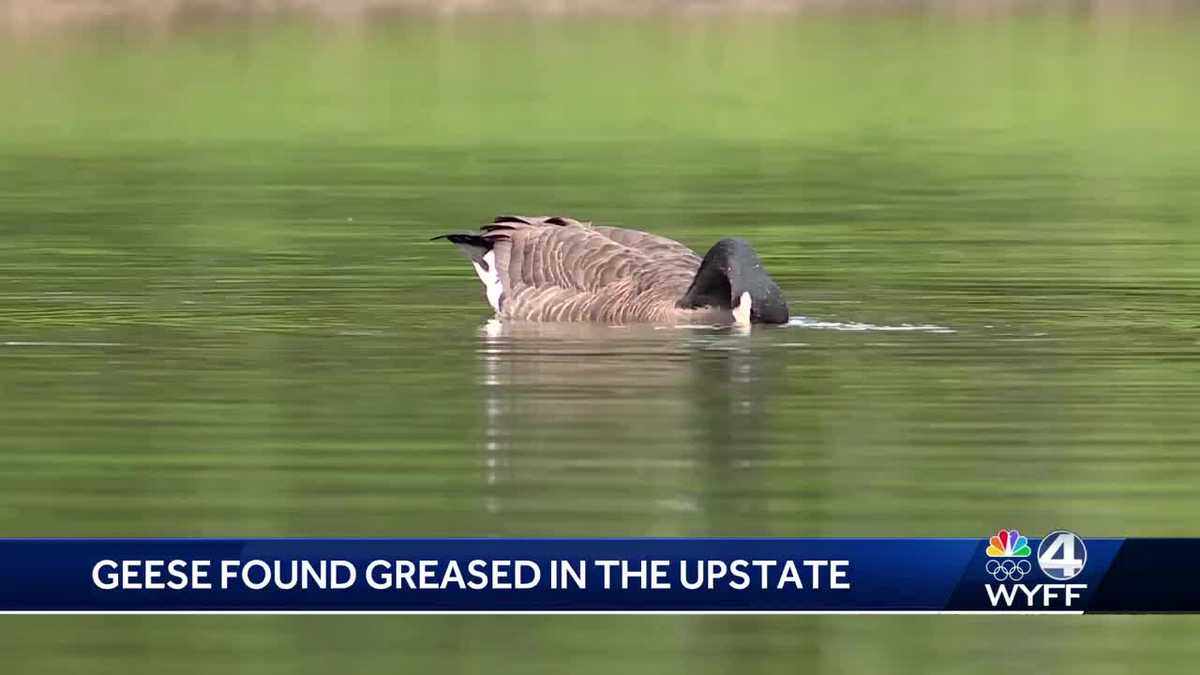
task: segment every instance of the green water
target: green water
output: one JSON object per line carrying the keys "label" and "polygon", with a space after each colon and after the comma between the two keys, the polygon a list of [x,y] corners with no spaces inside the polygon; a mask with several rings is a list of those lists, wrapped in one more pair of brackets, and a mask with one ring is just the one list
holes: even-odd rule
{"label": "green water", "polygon": [[[1190,19],[1024,19],[994,22],[903,19],[398,20],[354,29],[256,21],[147,36],[134,28],[0,40],[0,536],[928,535],[981,537],[1004,525],[1036,533],[1063,526],[1090,536],[1200,535],[1200,123],[1200,22]],[[161,672],[169,664],[238,673],[380,668],[421,672],[1006,672],[1015,665],[1094,673],[1184,672],[1200,655],[1196,621],[1182,618],[512,617],[9,617],[0,623],[0,659],[17,672],[81,671]],[[703,249],[723,235],[750,238],[789,297],[797,325],[743,336],[717,330],[489,330],[481,287],[451,247],[426,239],[507,213],[556,213],[649,229]]]}

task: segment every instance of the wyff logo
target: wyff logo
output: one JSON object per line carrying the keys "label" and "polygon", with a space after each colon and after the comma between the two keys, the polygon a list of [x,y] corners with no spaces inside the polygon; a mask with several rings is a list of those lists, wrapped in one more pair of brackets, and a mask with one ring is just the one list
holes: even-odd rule
{"label": "wyff logo", "polygon": [[988,547],[986,552],[989,559],[986,564],[986,570],[996,581],[1019,581],[1031,572],[1032,566],[1028,560],[1014,560],[1014,558],[1028,558],[1031,554],[1031,549],[1028,543],[1028,539],[1016,530],[1006,530],[1002,529],[990,538]]}
{"label": "wyff logo", "polygon": [[[991,606],[1012,609],[1046,609],[1071,608],[1087,587],[1083,584],[1041,583],[1030,585],[1018,583],[1032,572],[1032,564],[1028,559],[1033,554],[1027,538],[1015,530],[1002,529],[988,539],[986,570],[997,582],[1014,582],[1007,584],[984,584]],[[1083,540],[1073,533],[1061,530],[1052,532],[1042,539],[1038,547],[1037,558],[1039,568],[1050,580],[1061,582],[1072,579],[1081,573],[1086,563],[1087,553]]]}

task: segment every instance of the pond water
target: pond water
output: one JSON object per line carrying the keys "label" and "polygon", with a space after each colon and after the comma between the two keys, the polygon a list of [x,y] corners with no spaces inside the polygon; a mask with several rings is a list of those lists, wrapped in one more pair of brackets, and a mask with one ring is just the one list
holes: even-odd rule
{"label": "pond water", "polygon": [[[895,19],[404,20],[354,29],[291,23],[213,25],[148,36],[132,29],[5,40],[0,51],[0,505],[1,536],[477,536],[522,535],[985,536],[1003,525],[1038,534],[1062,526],[1089,536],[1196,535],[1200,497],[1200,75],[1196,20],[1051,18],[992,22]],[[1037,666],[1100,673],[1174,671],[1200,656],[1195,620],[1121,617],[1080,621],[1048,618],[646,617],[642,618],[10,617],[0,622],[4,659],[18,668],[159,671],[168,659],[238,673],[391,666],[433,671],[761,672],[802,667],[813,672],[1002,672],[1010,645]],[[701,251],[724,235],[749,238],[791,301],[790,326],[752,330],[502,326],[491,323],[479,282],[451,246],[427,239],[511,213],[565,214],[670,235]]]}

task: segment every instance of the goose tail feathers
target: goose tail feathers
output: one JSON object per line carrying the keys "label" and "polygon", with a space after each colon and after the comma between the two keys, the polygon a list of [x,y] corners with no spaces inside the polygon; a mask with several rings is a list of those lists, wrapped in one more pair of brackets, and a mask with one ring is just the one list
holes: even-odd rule
{"label": "goose tail feathers", "polygon": [[490,232],[485,235],[469,234],[449,234],[433,237],[431,241],[443,239],[450,241],[470,260],[477,274],[484,286],[487,299],[495,312],[500,313],[503,300],[504,286],[497,263],[496,255],[493,249],[497,240],[508,239],[506,234]]}
{"label": "goose tail feathers", "polygon": [[431,238],[430,241],[434,241],[444,239],[449,241],[453,244],[469,259],[477,265],[494,246],[494,238],[471,234],[445,234]]}

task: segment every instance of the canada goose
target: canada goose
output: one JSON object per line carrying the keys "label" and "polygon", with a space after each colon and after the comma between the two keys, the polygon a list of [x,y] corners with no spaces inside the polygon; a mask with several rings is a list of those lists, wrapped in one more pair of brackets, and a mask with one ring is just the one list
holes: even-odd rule
{"label": "canada goose", "polygon": [[703,258],[674,240],[634,230],[600,226],[563,217],[499,216],[477,234],[449,234],[433,238],[450,240],[469,258],[484,285],[487,299],[499,318],[535,321],[588,321],[615,324],[639,323],[682,324],[690,323],[781,324],[789,321],[788,307],[780,289],[763,268],[761,260],[748,243],[739,239],[720,239]]}

